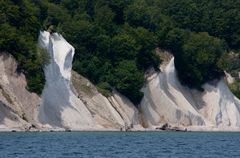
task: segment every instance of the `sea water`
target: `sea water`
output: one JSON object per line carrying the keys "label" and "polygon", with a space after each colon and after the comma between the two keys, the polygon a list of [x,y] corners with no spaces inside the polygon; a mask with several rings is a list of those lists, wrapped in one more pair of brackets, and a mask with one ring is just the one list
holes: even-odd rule
{"label": "sea water", "polygon": [[104,158],[108,157],[113,158],[123,158],[127,157],[131,158],[148,157],[146,158],[165,157],[171,157],[184,158],[189,157],[193,158],[202,157],[216,158],[227,157],[240,157],[240,133],[216,132],[35,132],[20,132],[14,133],[8,132],[4,133],[0,133],[0,157],[5,158],[15,158],[19,157],[24,158],[54,158],[81,157]]}

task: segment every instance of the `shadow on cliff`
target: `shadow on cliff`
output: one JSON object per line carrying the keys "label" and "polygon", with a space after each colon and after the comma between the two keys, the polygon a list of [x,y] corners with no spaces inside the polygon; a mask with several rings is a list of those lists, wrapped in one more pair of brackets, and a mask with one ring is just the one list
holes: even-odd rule
{"label": "shadow on cliff", "polygon": [[[45,74],[46,81],[42,95],[42,104],[40,105],[39,116],[38,114],[39,121],[43,124],[48,124],[54,127],[64,127],[64,125],[62,119],[62,114],[64,110],[64,109],[69,108],[75,109],[74,108],[71,104],[70,100],[70,96],[74,95],[75,94],[70,94],[71,90],[69,85],[70,81],[69,81],[62,76],[60,70],[59,66],[54,59],[54,51],[53,49],[54,45],[52,40],[57,41],[63,40],[57,35],[56,36],[52,35],[51,34],[52,41],[50,38],[50,44],[48,44],[52,47],[48,47],[48,51],[50,54],[50,64],[46,65],[44,70]],[[64,61],[69,60],[70,56],[72,59],[73,53],[72,55],[73,51],[74,50],[70,49]],[[66,64],[66,61],[64,64],[64,69],[67,68],[71,68],[71,63]],[[72,60],[69,61],[72,62]]]}
{"label": "shadow on cliff", "polygon": [[16,114],[6,105],[1,101],[0,102],[0,124],[4,124],[4,122],[5,118],[12,119],[10,120],[14,121],[18,120],[18,116],[16,116]]}
{"label": "shadow on cliff", "polygon": [[89,125],[87,120],[83,117],[88,115],[88,111],[84,106],[81,100],[75,95],[71,89],[70,83],[72,63],[74,52],[74,48],[70,45],[67,42],[61,35],[55,33],[50,35],[50,39],[49,44],[47,52],[49,53],[50,57],[50,63],[45,66],[44,70],[46,81],[42,95],[42,103],[40,106],[38,118],[42,124],[48,124],[55,127],[71,128],[67,126],[86,124],[84,125]]}
{"label": "shadow on cliff", "polygon": [[1,100],[0,103],[0,110],[1,108],[0,113],[0,124],[4,124],[4,120],[6,116],[6,115],[5,111],[6,112],[5,108],[6,110],[6,106]]}

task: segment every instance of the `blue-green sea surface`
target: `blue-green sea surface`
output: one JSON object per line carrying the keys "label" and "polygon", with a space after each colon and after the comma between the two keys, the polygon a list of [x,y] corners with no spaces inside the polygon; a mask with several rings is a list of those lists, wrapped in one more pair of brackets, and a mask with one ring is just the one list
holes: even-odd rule
{"label": "blue-green sea surface", "polygon": [[240,157],[240,133],[216,132],[139,132],[43,132],[37,133],[19,132],[15,133],[7,132],[5,133],[0,133],[0,157],[5,158],[49,158],[63,158],[74,157],[79,158],[83,157],[102,158],[123,158],[127,157],[132,158],[138,158],[143,157],[152,158],[159,157],[196,158],[200,157],[203,158],[219,158]]}

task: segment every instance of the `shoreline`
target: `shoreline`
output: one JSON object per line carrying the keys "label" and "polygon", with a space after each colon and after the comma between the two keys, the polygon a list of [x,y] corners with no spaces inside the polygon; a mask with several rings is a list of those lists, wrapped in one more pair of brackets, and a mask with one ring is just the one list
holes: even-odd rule
{"label": "shoreline", "polygon": [[212,133],[231,132],[236,133],[240,132],[240,129],[219,129],[215,128],[211,129],[205,129],[201,128],[197,129],[189,129],[189,128],[186,130],[174,130],[170,129],[166,130],[156,129],[148,129],[150,128],[142,129],[134,129],[126,130],[108,129],[83,129],[79,130],[69,129],[37,129],[27,130],[11,128],[12,129],[0,129],[0,133],[8,132],[15,133],[15,132],[32,133],[53,132],[67,132],[65,133],[72,132],[145,132],[143,133],[152,132],[184,132],[182,133],[189,132],[205,132]]}

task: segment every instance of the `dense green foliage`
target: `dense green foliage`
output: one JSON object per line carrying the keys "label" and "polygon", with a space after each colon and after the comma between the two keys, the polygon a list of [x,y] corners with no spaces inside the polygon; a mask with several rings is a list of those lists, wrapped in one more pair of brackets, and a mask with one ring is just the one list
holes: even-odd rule
{"label": "dense green foliage", "polygon": [[236,97],[240,98],[240,81],[237,81],[231,84],[230,85],[229,87],[232,92]]}
{"label": "dense green foliage", "polygon": [[160,0],[158,6],[161,7],[165,14],[169,16],[173,19],[175,25],[180,28],[187,29],[197,32],[207,32],[211,35],[225,40],[231,48],[236,49],[240,49],[240,27],[239,29],[240,21],[240,1],[230,0],[221,0],[217,1],[213,0],[176,0]]}
{"label": "dense green foliage", "polygon": [[44,85],[44,81],[45,81],[43,72],[42,67],[45,61],[46,54],[45,56],[42,51],[38,51],[36,46],[37,42],[38,33],[41,26],[40,19],[39,21],[40,12],[39,8],[34,5],[31,1],[18,1],[0,0],[0,53],[7,52],[12,54],[17,60],[19,64],[18,68],[23,70],[27,77],[28,83],[28,87],[27,87],[30,91],[34,91],[40,94],[42,89]]}
{"label": "dense green foliage", "polygon": [[183,30],[179,29],[172,29],[168,34],[166,43],[170,43],[169,47],[172,51],[175,58],[175,65],[178,72],[178,76],[183,84],[188,86],[191,88],[196,88],[200,90],[202,85],[207,81],[211,81],[212,80],[217,79],[224,75],[223,70],[225,62],[226,61],[222,61],[222,57],[225,52],[225,45],[223,41],[217,38],[210,36],[205,32],[201,33],[197,33],[187,32]]}
{"label": "dense green foliage", "polygon": [[42,67],[46,62],[47,56],[43,51],[36,48],[37,37],[39,29],[47,29],[50,27],[52,31],[60,32],[76,49],[76,53],[73,65],[74,70],[91,80],[106,95],[114,88],[124,94],[136,104],[140,101],[142,94],[139,90],[143,86],[144,80],[144,71],[150,67],[157,69],[160,62],[154,51],[157,47],[171,51],[175,57],[175,64],[180,81],[184,84],[190,87],[200,89],[202,84],[213,79],[220,78],[223,74],[223,69],[230,65],[224,61],[224,56],[228,51],[228,49],[240,49],[240,5],[238,1],[190,0],[80,0],[22,0],[18,1],[14,0],[0,0],[0,52],[8,51],[18,60],[20,66],[27,76],[29,89],[40,93],[44,82]]}
{"label": "dense green foliage", "polygon": [[[158,70],[159,60],[154,51],[157,46],[157,39],[155,34],[150,30],[140,26],[134,27],[130,26],[125,20],[124,13],[125,9],[130,5],[131,1],[125,0],[119,1],[113,0],[105,1],[101,0],[95,1],[70,1],[64,0],[51,3],[52,8],[48,8],[48,14],[53,12],[53,16],[47,18],[44,25],[53,24],[53,18],[56,30],[62,33],[65,38],[74,46],[76,50],[75,59],[73,65],[74,70],[90,79],[93,83],[97,85],[101,92],[108,94],[111,89],[114,88],[128,97],[136,104],[140,101],[143,95],[140,89],[143,85],[144,81],[144,71],[148,68],[152,66]],[[59,16],[58,11],[55,7],[59,7],[59,9],[64,16]]]}
{"label": "dense green foliage", "polygon": [[[198,87],[200,88],[202,84],[206,81],[212,80],[223,75],[222,69],[221,69],[220,65],[218,65],[220,59],[224,52],[224,45],[222,41],[216,38],[212,37],[211,37],[206,33],[201,33],[197,34],[190,34],[189,37],[183,45],[181,54],[174,55],[176,56],[176,67],[180,67],[182,71],[180,72],[190,72],[192,73],[179,74],[185,83],[185,84],[190,83],[192,83],[188,85],[194,87]],[[184,67],[184,63],[187,63],[188,67]],[[188,59],[192,59],[193,60],[188,60]]]}
{"label": "dense green foliage", "polygon": [[[231,74],[232,77],[234,77],[234,83],[230,83],[229,86],[230,90],[234,93],[233,94],[239,98],[240,98],[240,78],[239,74],[240,70],[240,53],[238,52],[239,53],[230,52],[229,54],[225,53],[220,60],[220,61],[221,63],[223,63],[224,68],[227,72]],[[221,61],[223,61],[225,62],[222,62]]]}

